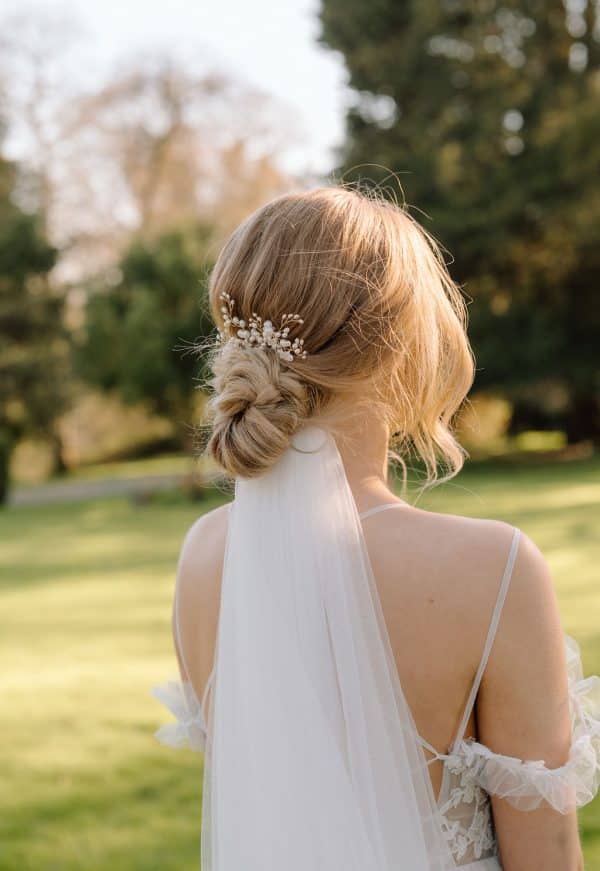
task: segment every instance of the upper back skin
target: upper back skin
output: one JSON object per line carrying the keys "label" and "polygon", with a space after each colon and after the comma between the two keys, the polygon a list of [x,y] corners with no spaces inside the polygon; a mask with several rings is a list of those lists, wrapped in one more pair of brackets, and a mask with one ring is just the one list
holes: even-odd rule
{"label": "upper back skin", "polygon": [[[401,684],[419,732],[432,745],[445,752],[455,736],[480,659],[511,541],[513,528],[501,522],[427,512],[402,504],[398,509],[381,512],[363,521],[364,535]],[[186,534],[178,569],[178,611],[186,664],[199,698],[213,666],[218,621],[221,583],[229,507],[223,506],[198,519]],[[532,689],[544,690],[541,672],[548,670],[543,662],[535,675],[530,644],[521,652],[518,643],[530,642],[534,630],[545,634],[544,655],[561,630],[552,585],[542,557],[528,538],[524,535],[481,693],[494,673],[498,648],[507,648],[502,655],[505,663],[523,657],[532,672]],[[430,765],[434,789],[440,788],[441,764]],[[466,735],[480,736],[472,715]],[[542,605],[547,613],[534,613]]]}

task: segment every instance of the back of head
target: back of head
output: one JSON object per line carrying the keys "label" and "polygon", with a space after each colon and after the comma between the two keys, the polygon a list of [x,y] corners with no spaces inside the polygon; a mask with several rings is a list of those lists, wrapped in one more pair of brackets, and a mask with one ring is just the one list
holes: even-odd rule
{"label": "back of head", "polygon": [[[424,462],[430,479],[435,478],[439,460],[451,475],[462,466],[463,453],[451,432],[451,421],[472,383],[473,362],[465,331],[466,314],[463,298],[449,276],[437,245],[405,210],[389,202],[340,186],[281,196],[252,214],[232,235],[221,252],[211,276],[210,301],[215,322],[231,337],[213,357],[213,428],[208,450],[224,469],[235,476],[250,477],[268,470],[286,449],[295,431],[306,421],[359,402],[378,408],[404,448],[412,445]],[[256,322],[274,330],[303,353],[289,353],[246,340],[247,326]]]}

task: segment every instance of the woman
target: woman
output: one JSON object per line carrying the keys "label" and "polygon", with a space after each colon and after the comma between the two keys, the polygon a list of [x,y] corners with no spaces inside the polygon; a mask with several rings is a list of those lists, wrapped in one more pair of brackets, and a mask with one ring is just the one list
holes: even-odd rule
{"label": "woman", "polygon": [[582,867],[575,808],[593,799],[600,772],[600,725],[594,718],[591,695],[598,692],[598,678],[582,682],[576,644],[564,638],[547,563],[529,538],[506,523],[425,512],[399,499],[387,479],[388,453],[392,434],[400,456],[415,450],[432,483],[441,462],[447,478],[459,472],[464,457],[450,426],[472,383],[473,363],[466,335],[464,305],[435,244],[402,208],[346,189],[329,188],[281,197],[250,216],[226,243],[211,277],[210,299],[220,338],[213,362],[213,426],[208,453],[237,480],[235,501],[198,519],[186,536],[179,561],[173,627],[183,682],[154,690],[179,718],[157,734],[165,743],[205,750],[202,862],[203,871],[443,871],[458,867],[481,871],[576,871]]}

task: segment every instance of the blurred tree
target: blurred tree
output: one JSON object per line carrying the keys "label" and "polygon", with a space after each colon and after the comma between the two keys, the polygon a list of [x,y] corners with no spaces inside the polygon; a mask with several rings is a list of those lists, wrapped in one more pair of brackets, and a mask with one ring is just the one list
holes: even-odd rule
{"label": "blurred tree", "polygon": [[39,8],[35,10],[16,10],[0,18],[0,81],[13,149],[27,169],[27,186],[20,184],[19,200],[47,216],[50,239],[61,249],[58,273],[66,280],[77,280],[115,262],[134,236],[158,233],[191,220],[205,219],[227,233],[239,219],[265,201],[289,188],[291,182],[278,163],[277,156],[295,134],[295,120],[290,111],[271,97],[225,75],[160,54],[129,58],[92,87],[83,87],[81,77],[70,75],[83,35],[74,17]]}
{"label": "blurred tree", "polygon": [[10,458],[17,441],[25,436],[42,434],[47,440],[54,441],[55,422],[68,403],[64,374],[68,343],[63,324],[63,299],[50,285],[48,275],[55,262],[56,251],[46,240],[38,216],[25,213],[13,201],[12,196],[17,180],[17,168],[0,156],[0,503],[7,498]]}
{"label": "blurred tree", "polygon": [[192,380],[204,376],[203,357],[193,350],[195,343],[204,341],[213,330],[206,299],[206,278],[210,265],[211,230],[205,225],[195,224],[172,230],[155,239],[147,238],[136,240],[125,254],[111,282],[103,281],[89,296],[83,333],[75,354],[76,371],[87,382],[108,391],[115,391],[126,403],[144,402],[149,410],[172,419],[178,429],[181,445],[189,447],[192,436],[193,397]]}
{"label": "blurred tree", "polygon": [[252,208],[289,186],[289,181],[272,160],[289,135],[290,127],[281,124],[281,108],[270,98],[221,74],[197,74],[166,58],[153,58],[121,69],[102,87],[93,93],[81,96],[72,107],[70,127],[75,138],[71,143],[81,145],[79,155],[98,176],[110,180],[111,197],[105,199],[105,208],[114,210],[114,194],[119,196],[120,211],[114,216],[138,235],[155,235],[167,227],[210,216],[212,223],[226,221],[226,212],[240,199],[253,201]]}
{"label": "blurred tree", "polygon": [[63,117],[65,105],[70,105],[74,97],[74,80],[64,75],[64,63],[80,32],[74,15],[40,8],[19,8],[15,6],[4,15],[0,24],[0,80],[2,84],[2,110],[10,138],[19,143],[20,163],[27,171],[20,173],[15,197],[30,210],[38,212],[46,232],[51,231],[58,192],[57,168],[62,156],[61,151],[64,145]]}
{"label": "blurred tree", "polygon": [[322,41],[343,52],[356,98],[347,115],[347,142],[340,158],[348,181],[368,175],[384,188],[390,172],[399,173],[408,198],[433,219],[430,228],[455,257],[452,273],[472,297],[471,330],[479,365],[477,387],[502,387],[522,404],[543,408],[563,395],[562,421],[571,439],[600,438],[599,378],[594,358],[600,315],[594,296],[600,277],[600,202],[597,181],[600,176],[600,27],[598,5],[582,0],[425,0],[417,4],[399,0],[322,0]]}

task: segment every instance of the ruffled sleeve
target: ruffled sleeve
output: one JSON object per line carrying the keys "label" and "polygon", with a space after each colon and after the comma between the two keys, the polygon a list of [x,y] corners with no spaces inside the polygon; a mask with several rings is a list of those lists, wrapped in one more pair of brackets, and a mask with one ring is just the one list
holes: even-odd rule
{"label": "ruffled sleeve", "polygon": [[519,810],[533,810],[545,802],[562,814],[589,803],[595,796],[600,785],[600,676],[584,678],[579,646],[573,638],[565,636],[569,683],[569,694],[572,724],[572,742],[567,762],[559,768],[547,768],[543,760],[524,760],[495,753],[484,745],[472,739],[464,740],[454,753],[459,754],[461,767],[467,767],[473,774],[477,783],[489,794],[503,798]]}
{"label": "ruffled sleeve", "polygon": [[176,749],[187,748],[197,752],[204,752],[206,740],[206,724],[202,707],[191,684],[187,681],[170,680],[151,689],[152,695],[168,709],[175,716],[176,720],[163,726],[154,734],[158,741],[163,744]]}

